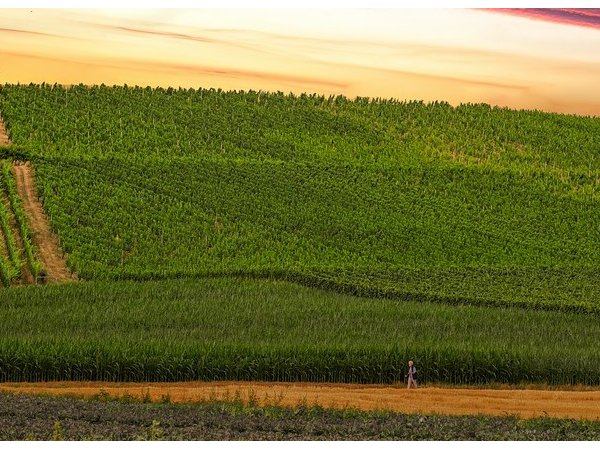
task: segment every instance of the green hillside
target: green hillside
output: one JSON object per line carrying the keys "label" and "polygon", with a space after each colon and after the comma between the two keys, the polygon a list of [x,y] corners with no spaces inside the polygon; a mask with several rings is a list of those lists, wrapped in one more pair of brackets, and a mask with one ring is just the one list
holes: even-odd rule
{"label": "green hillside", "polygon": [[455,108],[445,103],[424,103],[258,93],[114,87],[4,86],[0,90],[0,107],[15,147],[6,153],[19,154],[34,162],[41,196],[73,269],[85,280],[152,279],[228,274],[277,277],[362,295],[481,304],[502,304],[595,312],[600,309],[600,196],[600,119],[467,105]]}
{"label": "green hillside", "polygon": [[[531,382],[599,384],[598,321],[600,301],[600,119],[468,105],[453,108],[448,104],[256,93],[116,87],[4,86],[0,89],[0,111],[14,144],[0,148],[5,158],[28,159],[35,167],[39,194],[70,265],[85,283],[0,290],[0,381],[63,379],[153,380],[232,379],[388,382],[399,381],[407,358],[415,359],[423,382]],[[16,273],[8,242],[5,279]],[[2,163],[4,183],[12,183],[7,163]]]}

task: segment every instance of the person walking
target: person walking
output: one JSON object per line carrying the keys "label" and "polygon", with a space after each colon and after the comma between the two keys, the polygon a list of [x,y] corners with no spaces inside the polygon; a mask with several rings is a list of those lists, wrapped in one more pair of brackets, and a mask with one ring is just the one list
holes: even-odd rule
{"label": "person walking", "polygon": [[416,377],[416,373],[417,371],[412,360],[411,360],[409,361],[408,362],[408,374],[407,372],[408,383],[407,388],[410,389],[412,385],[412,387],[417,388]]}

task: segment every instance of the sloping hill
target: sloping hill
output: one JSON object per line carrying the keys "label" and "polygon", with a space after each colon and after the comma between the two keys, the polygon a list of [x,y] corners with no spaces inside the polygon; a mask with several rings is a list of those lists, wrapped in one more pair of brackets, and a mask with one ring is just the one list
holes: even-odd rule
{"label": "sloping hill", "polygon": [[487,106],[410,103],[278,94],[115,87],[30,86],[4,86],[0,93],[0,107],[15,144],[36,167],[40,193],[72,267],[86,279],[152,279],[230,274],[258,277],[273,276],[365,295],[462,303],[507,304],[597,312],[600,307],[600,212],[598,208],[600,171],[600,119],[491,108]]}
{"label": "sloping hill", "polygon": [[[424,382],[530,382],[599,384],[600,240],[599,182],[600,178],[600,119],[466,105],[457,108],[441,103],[430,104],[258,93],[226,93],[220,91],[32,85],[1,87],[0,109],[13,143],[0,146],[4,157],[28,162],[35,170],[37,188],[52,227],[68,256],[69,266],[89,282],[0,291],[2,335],[0,339],[0,380],[212,380],[235,379],[294,381],[394,382],[401,378],[407,358],[415,359]],[[10,163],[2,162],[2,179],[11,200],[20,198]],[[416,300],[399,302],[365,299],[298,286],[281,279],[364,296]],[[156,280],[143,283],[116,280]]]}

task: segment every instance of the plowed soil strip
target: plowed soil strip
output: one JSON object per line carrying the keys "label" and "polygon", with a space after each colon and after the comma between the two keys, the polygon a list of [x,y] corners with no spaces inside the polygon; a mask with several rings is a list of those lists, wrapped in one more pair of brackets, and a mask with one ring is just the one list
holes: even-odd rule
{"label": "plowed soil strip", "polygon": [[50,382],[46,383],[0,383],[0,391],[19,393],[82,396],[88,398],[103,393],[116,397],[129,396],[140,398],[148,396],[156,402],[168,397],[173,402],[195,402],[213,400],[231,400],[238,398],[244,401],[252,400],[261,405],[295,406],[300,405],[340,408],[354,408],[362,410],[390,410],[408,413],[459,415],[515,415],[522,418],[547,417],[600,420],[600,391],[594,390],[574,391],[515,389],[483,389],[426,387],[408,391],[404,386],[300,383],[231,382],[133,383],[66,382]]}
{"label": "plowed soil strip", "polygon": [[60,248],[58,237],[53,233],[36,192],[35,181],[32,166],[28,163],[23,164],[16,164],[13,166],[15,174],[17,189],[19,195],[22,201],[33,243],[38,252],[38,256],[47,273],[47,281],[54,283],[77,280],[76,275],[71,273]]}

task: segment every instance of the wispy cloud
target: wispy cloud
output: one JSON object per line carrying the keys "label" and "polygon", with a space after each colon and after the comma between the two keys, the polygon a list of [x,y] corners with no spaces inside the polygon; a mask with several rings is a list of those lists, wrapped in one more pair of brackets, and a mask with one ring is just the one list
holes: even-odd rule
{"label": "wispy cloud", "polygon": [[287,87],[311,86],[328,90],[343,91],[349,88],[348,83],[329,79],[325,77],[296,75],[290,74],[238,69],[222,66],[213,66],[193,64],[182,64],[166,62],[125,60],[116,58],[108,58],[101,60],[74,60],[63,57],[0,51],[0,60],[10,61],[16,68],[19,64],[19,60],[25,60],[29,65],[38,66],[45,63],[47,67],[59,68],[59,73],[61,72],[60,68],[74,67],[75,77],[70,76],[73,71],[64,70],[65,75],[42,81],[56,82],[67,84],[76,84],[81,81],[87,84],[99,83],[103,80],[94,80],[94,76],[84,79],[77,79],[85,74],[96,73],[102,69],[116,73],[125,74],[129,73],[144,74],[169,74],[188,80],[201,80],[206,76],[244,80],[261,80],[276,85],[283,85]]}
{"label": "wispy cloud", "polygon": [[48,33],[46,33],[28,30],[21,29],[5,28],[0,27],[0,33],[20,34],[22,35],[43,36],[47,36],[45,37],[52,36],[57,36],[59,35]]}
{"label": "wispy cloud", "polygon": [[144,35],[165,37],[209,43],[216,43],[217,41],[213,39],[206,37],[168,31],[150,30],[143,29],[130,27],[118,26],[109,27],[114,30],[127,32],[135,34]]}
{"label": "wispy cloud", "polygon": [[[224,67],[216,67],[197,65],[158,63],[149,63],[145,66],[154,70],[161,70],[182,72],[183,71],[196,75],[208,74],[234,78],[251,79],[260,79],[275,82],[279,82],[290,83],[300,85],[315,85],[342,90],[347,88],[349,84],[339,81],[334,81],[326,78],[295,75],[239,69],[235,69]],[[139,68],[145,65],[140,63]]]}
{"label": "wispy cloud", "polygon": [[600,9],[552,9],[530,8],[526,9],[518,8],[512,9],[492,9],[486,10],[495,12],[514,15],[531,19],[591,28],[600,29]]}
{"label": "wispy cloud", "polygon": [[[89,29],[99,29],[109,33],[113,36],[118,36],[119,34],[141,38],[171,39],[172,41],[181,43],[185,42],[218,46],[228,47],[232,49],[244,50],[264,54],[278,55],[269,49],[262,43],[251,42],[247,39],[255,32],[253,31],[239,30],[233,31],[207,29],[199,30],[191,30],[190,32],[174,31],[168,29],[169,24],[161,23],[150,25],[145,24],[139,25],[135,24],[130,26],[100,23],[91,21],[87,22],[81,20],[77,23]],[[179,27],[183,30],[185,27]]]}

